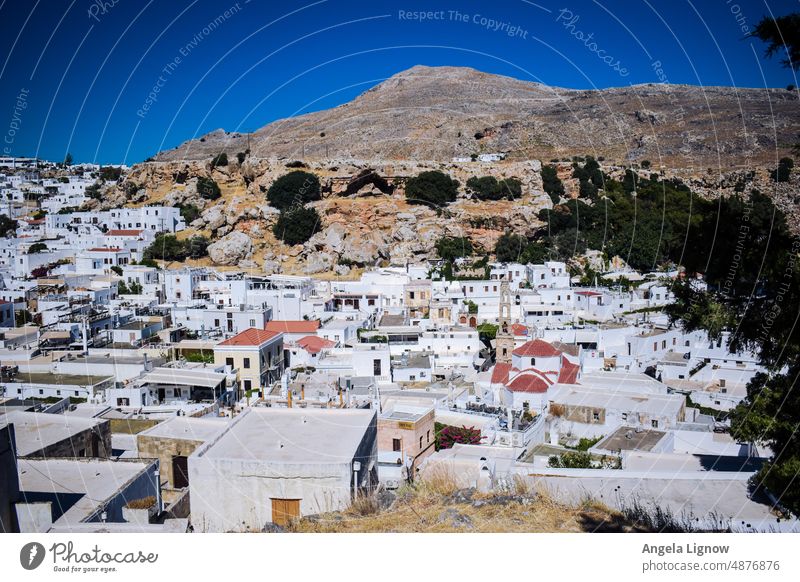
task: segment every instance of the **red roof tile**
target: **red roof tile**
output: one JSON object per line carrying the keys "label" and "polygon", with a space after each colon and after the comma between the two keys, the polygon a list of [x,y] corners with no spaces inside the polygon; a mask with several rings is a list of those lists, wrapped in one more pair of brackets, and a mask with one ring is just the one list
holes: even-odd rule
{"label": "red roof tile", "polygon": [[540,339],[535,339],[527,342],[512,352],[515,356],[540,357],[553,357],[561,355],[560,351],[556,349],[550,344]]}
{"label": "red roof tile", "polygon": [[491,379],[491,383],[500,383],[504,384],[508,381],[509,374],[512,368],[512,365],[507,363],[497,363],[493,369]]}
{"label": "red roof tile", "polygon": [[573,384],[577,383],[577,377],[580,370],[580,365],[570,362],[567,358],[562,355],[562,359],[561,368],[558,379],[558,383],[569,384]]}
{"label": "red roof tile", "polygon": [[297,344],[311,354],[318,354],[322,349],[334,347],[335,346],[335,342],[314,335],[310,335],[302,338],[297,341]]}
{"label": "red roof tile", "polygon": [[587,297],[599,296],[602,294],[601,293],[594,291],[579,291],[575,293],[577,294],[576,295],[588,296]]}
{"label": "red roof tile", "polygon": [[257,347],[279,335],[279,333],[255,328],[250,328],[218,344],[220,346],[252,346]]}
{"label": "red roof tile", "polygon": [[87,250],[90,252],[113,252],[115,253],[121,251],[122,249],[115,247],[99,247],[97,248],[91,248]]}
{"label": "red roof tile", "polygon": [[267,322],[264,330],[280,333],[294,333],[312,334],[316,332],[320,325],[319,320],[275,320]]}
{"label": "red roof tile", "polygon": [[528,336],[528,328],[523,325],[518,323],[514,323],[511,327],[513,335],[518,336]]}
{"label": "red roof tile", "polygon": [[525,371],[516,376],[511,382],[507,384],[508,389],[514,392],[537,393],[546,393],[550,384],[548,380],[542,375],[537,374],[533,371]]}

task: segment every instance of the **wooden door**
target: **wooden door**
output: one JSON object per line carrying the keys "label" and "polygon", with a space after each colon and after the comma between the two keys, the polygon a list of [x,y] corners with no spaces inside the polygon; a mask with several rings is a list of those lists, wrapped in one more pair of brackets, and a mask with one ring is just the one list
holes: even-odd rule
{"label": "wooden door", "polygon": [[277,525],[282,526],[286,526],[292,521],[300,517],[300,499],[283,499],[271,498],[272,508],[272,522]]}

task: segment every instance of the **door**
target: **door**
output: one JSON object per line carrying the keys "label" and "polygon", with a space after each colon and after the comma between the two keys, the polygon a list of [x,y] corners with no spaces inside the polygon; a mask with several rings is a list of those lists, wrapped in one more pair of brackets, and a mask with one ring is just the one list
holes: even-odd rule
{"label": "door", "polygon": [[173,485],[175,489],[181,489],[188,486],[189,482],[188,477],[188,460],[186,456],[173,456],[172,461]]}
{"label": "door", "polygon": [[280,526],[286,526],[292,521],[300,517],[300,499],[283,499],[271,498],[272,508],[272,522]]}

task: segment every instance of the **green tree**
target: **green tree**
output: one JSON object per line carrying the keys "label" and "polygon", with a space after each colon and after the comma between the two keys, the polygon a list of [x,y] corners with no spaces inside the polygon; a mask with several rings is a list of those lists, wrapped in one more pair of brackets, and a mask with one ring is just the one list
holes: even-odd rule
{"label": "green tree", "polygon": [[543,189],[550,197],[554,204],[558,204],[561,198],[565,193],[565,189],[562,182],[557,174],[556,166],[551,165],[543,166],[541,174],[543,183]]}
{"label": "green tree", "polygon": [[201,213],[199,209],[196,205],[189,203],[176,205],[180,211],[181,216],[186,224],[189,224],[195,220],[200,217]]}
{"label": "green tree", "polygon": [[766,56],[770,57],[776,54],[786,55],[781,62],[785,68],[800,69],[800,13],[792,13],[778,18],[764,17],[756,26],[752,34],[769,45],[766,50]]}
{"label": "green tree", "polygon": [[18,228],[18,221],[14,220],[10,218],[4,214],[0,214],[0,236],[5,237],[14,236],[17,228]]}
{"label": "green tree", "polygon": [[68,167],[72,165],[73,163],[73,158],[72,154],[68,152],[65,157],[63,163],[63,167]]}
{"label": "green tree", "polygon": [[277,222],[273,227],[273,232],[276,237],[289,245],[295,245],[304,243],[308,240],[317,232],[321,229],[321,223],[319,215],[315,209],[300,206],[282,210]]}
{"label": "green tree", "polygon": [[492,176],[484,176],[482,177],[473,177],[469,178],[466,184],[467,190],[481,200],[515,199],[522,196],[521,182],[515,178],[510,178],[498,180]]}
{"label": "green tree", "polygon": [[31,245],[28,250],[28,254],[34,254],[43,252],[49,250],[46,244],[42,242],[36,242]]}
{"label": "green tree", "polygon": [[228,158],[226,153],[224,151],[212,158],[211,164],[212,168],[217,167],[223,167],[228,165]]}
{"label": "green tree", "polygon": [[424,204],[439,208],[444,206],[456,200],[459,182],[442,172],[434,170],[422,172],[418,175],[407,180],[405,190],[405,195],[408,202],[414,204]]}
{"label": "green tree", "polygon": [[273,207],[283,210],[297,206],[301,206],[309,202],[321,199],[321,189],[319,178],[314,174],[304,171],[292,171],[278,178],[270,187],[267,193],[267,200]]}
{"label": "green tree", "polygon": [[200,176],[198,178],[196,187],[197,191],[203,199],[210,200],[215,200],[221,198],[221,192],[217,182],[210,178]]}
{"label": "green tree", "polygon": [[156,236],[153,242],[144,250],[143,257],[146,260],[179,261],[185,260],[187,256],[185,244],[177,239],[175,235],[163,233]]}
{"label": "green tree", "polygon": [[463,237],[449,237],[445,236],[438,240],[436,244],[437,253],[442,259],[453,262],[456,258],[471,256],[473,253],[473,247],[469,238]]}
{"label": "green tree", "polygon": [[788,182],[793,168],[794,162],[792,158],[784,157],[779,160],[777,168],[771,172],[771,177],[774,182]]}
{"label": "green tree", "polygon": [[547,248],[540,243],[530,241],[523,236],[517,234],[506,232],[498,238],[495,248],[495,253],[497,261],[502,262],[519,262],[525,264],[533,263],[531,264],[541,263],[547,258],[548,254]]}
{"label": "green tree", "polygon": [[797,266],[800,241],[788,229],[785,215],[775,207],[770,198],[753,190],[747,200],[737,196],[721,199],[717,212],[705,211],[701,220],[690,228],[687,244],[693,250],[685,262],[688,274],[703,272],[710,290],[700,291],[687,282],[675,284],[676,301],[668,309],[671,319],[680,322],[687,331],[705,329],[712,339],[722,339],[722,331],[731,331],[727,346],[734,354],[743,348],[755,351],[768,372],[755,375],[747,387],[747,397],[731,413],[731,435],[738,441],[766,444],[774,454],[752,479],[754,487],[767,487],[791,513],[800,516],[800,490],[797,480],[800,469],[800,440],[797,429],[800,424],[800,392],[795,384],[800,374],[800,329],[795,325],[800,309],[800,271]]}

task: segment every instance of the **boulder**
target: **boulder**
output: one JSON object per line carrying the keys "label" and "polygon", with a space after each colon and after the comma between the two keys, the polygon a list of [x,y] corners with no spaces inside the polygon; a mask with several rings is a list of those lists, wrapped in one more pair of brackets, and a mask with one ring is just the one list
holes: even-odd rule
{"label": "boulder", "polygon": [[204,211],[201,216],[207,225],[207,229],[214,231],[226,224],[227,218],[222,205],[216,205]]}
{"label": "boulder", "polygon": [[312,274],[330,271],[333,267],[335,262],[334,258],[331,254],[324,252],[314,252],[307,256],[304,269],[307,274]]}
{"label": "boulder", "polygon": [[253,246],[250,237],[239,231],[234,231],[208,246],[208,253],[211,259],[215,264],[222,265],[234,265],[238,264],[242,261],[251,257]]}

